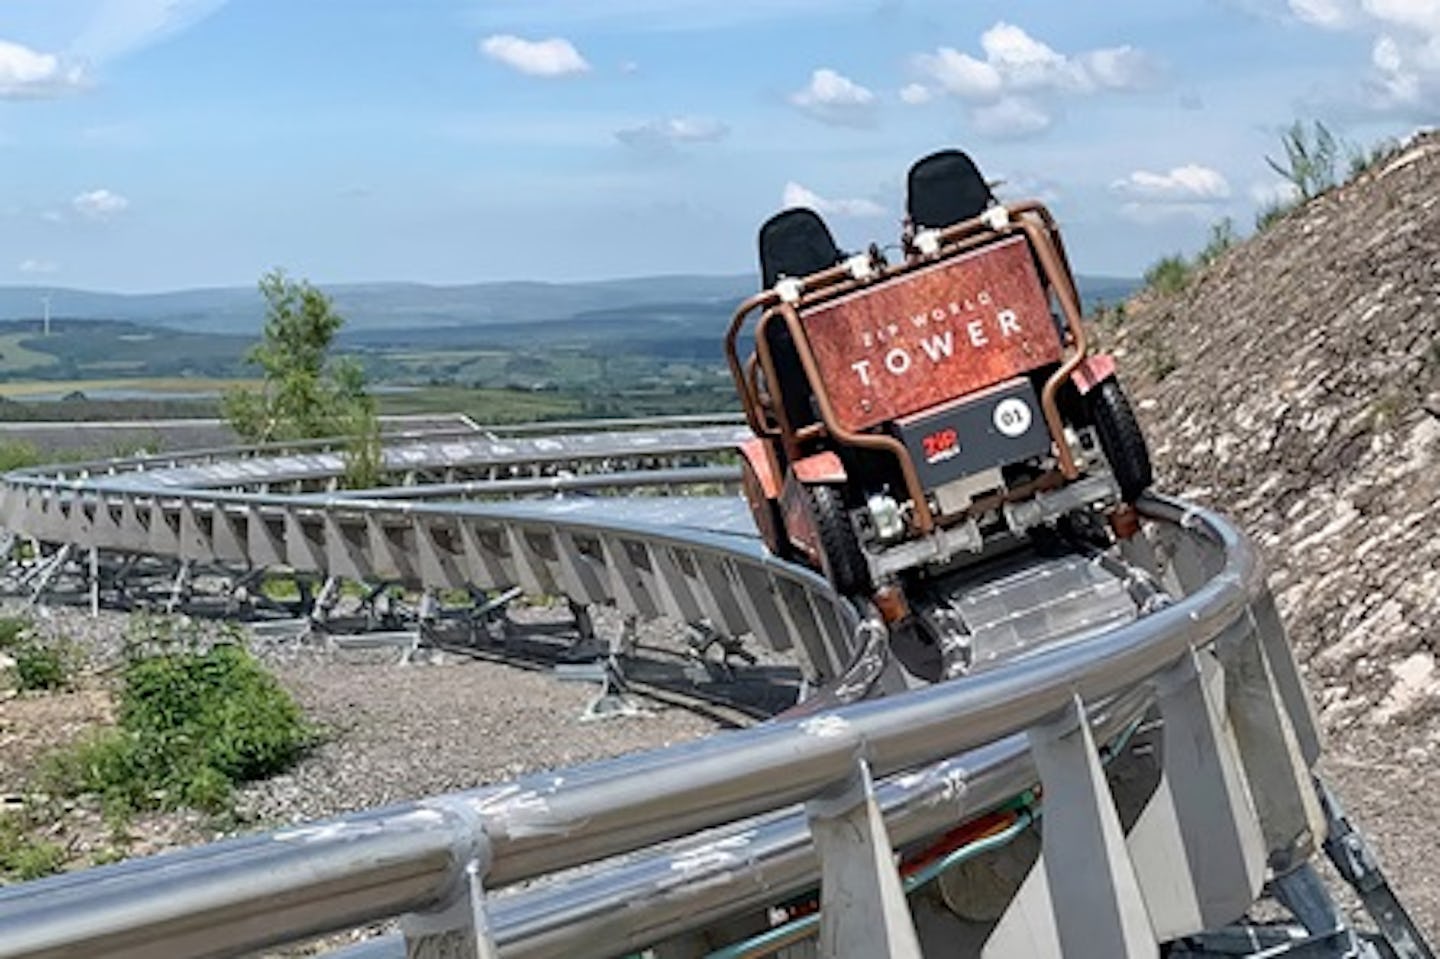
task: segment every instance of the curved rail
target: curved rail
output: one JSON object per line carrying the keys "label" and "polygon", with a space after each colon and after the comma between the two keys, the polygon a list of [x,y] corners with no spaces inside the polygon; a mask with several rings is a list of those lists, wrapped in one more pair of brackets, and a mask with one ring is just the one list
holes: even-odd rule
{"label": "curved rail", "polygon": [[[914,955],[885,948],[910,922],[889,864],[891,850],[946,830],[1039,784],[1045,792],[1044,855],[988,936],[987,954],[1073,955],[1140,956],[1160,942],[1235,920],[1254,900],[1266,872],[1303,863],[1324,831],[1308,773],[1319,752],[1313,719],[1251,545],[1221,517],[1158,497],[1141,503],[1147,530],[1124,546],[1127,560],[1165,585],[1172,603],[1126,624],[1072,637],[962,679],[680,746],[0,890],[0,956],[230,955],[405,913],[408,949],[469,942],[474,956],[611,954],[663,941],[809,888],[868,890],[845,909],[824,908],[820,942],[847,955]],[[218,464],[84,477],[24,474],[5,477],[0,523],[42,541],[247,565],[285,565],[344,577],[397,579],[422,585],[518,586],[645,614],[707,619],[733,634],[752,633],[782,650],[794,641],[812,679],[833,679],[856,651],[857,612],[816,575],[769,557],[735,498],[582,499],[433,503],[321,494],[282,495],[236,489],[297,471],[286,457],[250,462],[247,481]],[[1094,748],[1149,711],[1165,720],[1155,779],[1123,831]],[[583,461],[592,468],[633,459],[634,443],[592,442]],[[498,897],[487,890],[583,867],[581,873]],[[392,941],[365,948],[375,955],[407,947]],[[495,465],[493,448],[464,462]],[[432,445],[423,456],[455,459]]]}

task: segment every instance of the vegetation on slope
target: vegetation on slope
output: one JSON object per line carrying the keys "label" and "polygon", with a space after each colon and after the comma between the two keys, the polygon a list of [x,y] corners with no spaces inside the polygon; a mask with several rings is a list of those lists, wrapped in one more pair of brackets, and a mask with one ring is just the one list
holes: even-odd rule
{"label": "vegetation on slope", "polygon": [[1346,183],[1324,186],[1340,178],[1340,148],[1310,143],[1305,153],[1312,168],[1295,171],[1299,202],[1254,235],[1199,264],[1187,259],[1186,280],[1178,291],[1152,288],[1128,303],[1122,319],[1109,318],[1102,330],[1121,360],[1156,453],[1162,487],[1212,504],[1238,518],[1258,539],[1271,564],[1278,599],[1321,697],[1327,723],[1423,721],[1440,712],[1435,623],[1440,616],[1440,186],[1440,135],[1429,133],[1406,143],[1358,153]]}

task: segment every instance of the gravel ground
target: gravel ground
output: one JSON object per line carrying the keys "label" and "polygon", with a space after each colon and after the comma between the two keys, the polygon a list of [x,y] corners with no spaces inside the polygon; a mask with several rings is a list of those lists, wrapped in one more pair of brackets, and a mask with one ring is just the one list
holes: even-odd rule
{"label": "gravel ground", "polygon": [[[701,737],[734,723],[734,715],[644,700],[649,716],[592,723],[579,720],[596,687],[587,683],[558,683],[546,670],[505,665],[453,652],[422,655],[414,665],[396,666],[394,653],[358,655],[295,643],[260,646],[258,651],[326,733],[325,741],[288,774],[243,788],[238,797],[241,830],[307,820],[507,779],[538,770],[599,759]],[[1331,731],[1323,767],[1355,821],[1374,839],[1392,882],[1429,936],[1440,941],[1440,863],[1434,855],[1440,829],[1427,804],[1440,786],[1440,732],[1433,726],[1396,726],[1382,732],[1361,724]],[[100,676],[121,648],[126,616],[108,613],[93,621],[76,610],[54,609],[44,617],[46,631],[67,635],[90,650],[91,677],[79,690],[45,696],[0,698],[0,794],[20,791],[20,773],[38,754],[69,741],[90,723],[108,721],[111,712]],[[143,816],[131,824],[127,852],[136,855],[216,839],[237,827],[194,814]],[[113,849],[114,838],[94,810],[72,808],[57,835],[71,848],[73,864],[81,865]],[[562,610],[523,611],[521,638],[551,639],[566,618]],[[646,643],[677,648],[658,626],[641,636]]]}
{"label": "gravel ground", "polygon": [[326,742],[291,773],[245,789],[240,806],[263,821],[308,819],[510,779],[527,773],[599,759],[702,737],[718,728],[715,721],[677,707],[647,702],[648,716],[583,723],[580,716],[596,689],[589,683],[560,683],[544,673],[446,654],[440,663],[402,667],[373,663],[297,662],[279,667],[278,673],[311,715],[329,731]]}
{"label": "gravel ground", "polygon": [[1395,727],[1383,732],[1359,725],[1330,733],[1321,769],[1353,822],[1373,841],[1382,867],[1401,900],[1432,944],[1440,944],[1440,862],[1435,854],[1440,845],[1440,824],[1435,815],[1433,803],[1440,792],[1440,730],[1433,725],[1422,727]]}

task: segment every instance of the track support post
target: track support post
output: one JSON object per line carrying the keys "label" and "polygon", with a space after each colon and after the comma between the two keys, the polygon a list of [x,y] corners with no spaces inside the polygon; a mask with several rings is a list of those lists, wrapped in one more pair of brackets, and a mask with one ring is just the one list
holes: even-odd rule
{"label": "track support post", "polygon": [[91,618],[97,618],[99,614],[100,598],[99,548],[92,546],[89,552],[88,586],[89,590],[89,614]]}
{"label": "track support post", "polygon": [[1051,904],[1059,954],[1069,959],[1153,959],[1159,951],[1083,704],[1077,695],[1053,720],[1028,732],[1044,794],[1042,865]]}
{"label": "track support post", "polygon": [[895,862],[894,854],[876,798],[868,763],[861,758],[850,777],[828,793],[810,801],[806,808],[810,829],[821,865],[821,913],[819,957],[828,959],[920,959],[922,953]]}
{"label": "track support post", "polygon": [[1150,919],[1158,938],[1171,939],[1197,929],[1219,928],[1242,917],[1264,885],[1266,851],[1258,817],[1247,790],[1239,753],[1225,711],[1224,675],[1211,653],[1191,651],[1153,680],[1163,724],[1163,780],[1128,836],[1128,844],[1137,877],[1141,880]]}

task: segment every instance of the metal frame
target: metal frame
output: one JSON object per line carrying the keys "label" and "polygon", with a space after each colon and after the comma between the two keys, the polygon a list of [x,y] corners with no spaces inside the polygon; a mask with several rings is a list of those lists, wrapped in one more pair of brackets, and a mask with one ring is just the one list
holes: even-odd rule
{"label": "metal frame", "polygon": [[[863,282],[850,274],[848,264],[838,265],[803,278],[798,302],[786,302],[776,290],[765,290],[745,300],[736,310],[724,341],[726,358],[750,426],[756,436],[780,439],[792,460],[798,455],[798,433],[786,418],[784,401],[777,398],[769,405],[761,403],[756,376],[757,367],[764,372],[768,389],[776,396],[783,389],[763,334],[766,324],[778,320],[786,324],[817,405],[825,432],[840,444],[887,453],[895,457],[913,507],[916,532],[925,536],[937,525],[910,453],[899,440],[885,434],[847,429],[839,422],[800,318],[800,311],[874,283],[894,278],[1004,237],[1024,234],[1041,267],[1042,281],[1055,293],[1067,323],[1061,346],[1071,349],[1040,391],[1042,413],[1057,455],[1059,471],[1067,481],[1080,475],[1065,435],[1057,400],[1058,391],[1085,359],[1088,349],[1080,302],[1056,225],[1047,208],[1037,201],[1026,201],[998,208],[1006,215],[999,219],[989,212],[939,231],[940,248],[934,255],[910,257],[893,267],[879,268]],[[742,363],[738,353],[738,338],[753,313],[761,311],[755,334],[755,357]],[[778,426],[770,426],[761,412],[772,407]]]}

